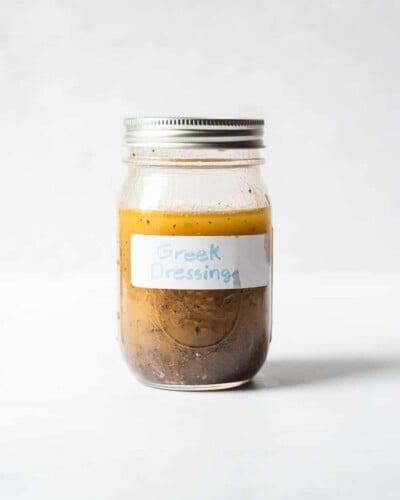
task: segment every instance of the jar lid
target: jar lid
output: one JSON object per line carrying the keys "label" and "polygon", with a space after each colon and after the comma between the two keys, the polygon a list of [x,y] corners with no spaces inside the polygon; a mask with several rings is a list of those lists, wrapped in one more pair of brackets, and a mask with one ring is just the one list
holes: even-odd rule
{"label": "jar lid", "polygon": [[264,120],[260,119],[234,119],[212,118],[182,117],[134,117],[123,120],[126,130],[125,139],[126,146],[142,148],[156,148],[221,149],[240,148],[245,149],[264,148],[263,140]]}

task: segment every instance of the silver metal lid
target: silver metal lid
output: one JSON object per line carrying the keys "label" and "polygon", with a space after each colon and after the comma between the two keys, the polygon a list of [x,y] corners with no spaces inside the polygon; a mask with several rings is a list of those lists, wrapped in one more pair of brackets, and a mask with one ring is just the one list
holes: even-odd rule
{"label": "silver metal lid", "polygon": [[258,119],[233,119],[185,117],[138,117],[134,118],[125,118],[124,123],[126,129],[125,142],[127,146],[141,148],[154,148],[223,149],[236,148],[251,149],[264,147],[263,137],[264,125],[264,120]]}

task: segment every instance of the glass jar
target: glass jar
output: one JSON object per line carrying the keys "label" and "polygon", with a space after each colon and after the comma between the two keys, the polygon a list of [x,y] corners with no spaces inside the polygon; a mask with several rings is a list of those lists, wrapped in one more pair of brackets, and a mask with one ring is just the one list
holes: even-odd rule
{"label": "glass jar", "polygon": [[260,120],[177,118],[131,118],[125,120],[128,174],[121,194],[119,206],[120,329],[123,350],[127,360],[140,381],[157,388],[184,390],[204,390],[229,388],[241,385],[251,380],[265,362],[271,335],[271,313],[272,233],[270,204],[261,175],[264,121]]}

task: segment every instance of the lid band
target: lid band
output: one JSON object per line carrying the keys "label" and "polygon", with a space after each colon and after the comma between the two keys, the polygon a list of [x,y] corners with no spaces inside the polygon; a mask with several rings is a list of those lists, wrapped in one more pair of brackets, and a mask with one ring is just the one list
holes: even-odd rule
{"label": "lid band", "polygon": [[133,147],[176,148],[183,148],[198,149],[205,148],[209,149],[250,148],[263,148],[264,120],[250,119],[218,119],[187,117],[140,117],[136,118],[125,118],[124,123],[126,131],[125,138],[126,145]]}

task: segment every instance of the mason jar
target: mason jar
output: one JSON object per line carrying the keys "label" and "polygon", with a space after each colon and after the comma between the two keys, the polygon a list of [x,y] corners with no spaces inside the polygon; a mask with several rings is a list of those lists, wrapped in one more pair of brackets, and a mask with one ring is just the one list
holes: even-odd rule
{"label": "mason jar", "polygon": [[119,201],[120,332],[123,351],[129,364],[139,380],[153,387],[180,390],[208,390],[232,388],[246,383],[254,377],[265,361],[271,336],[272,234],[270,201],[261,174],[263,166],[263,120],[174,117],[170,118],[129,118],[125,120],[125,134],[127,175]]}

